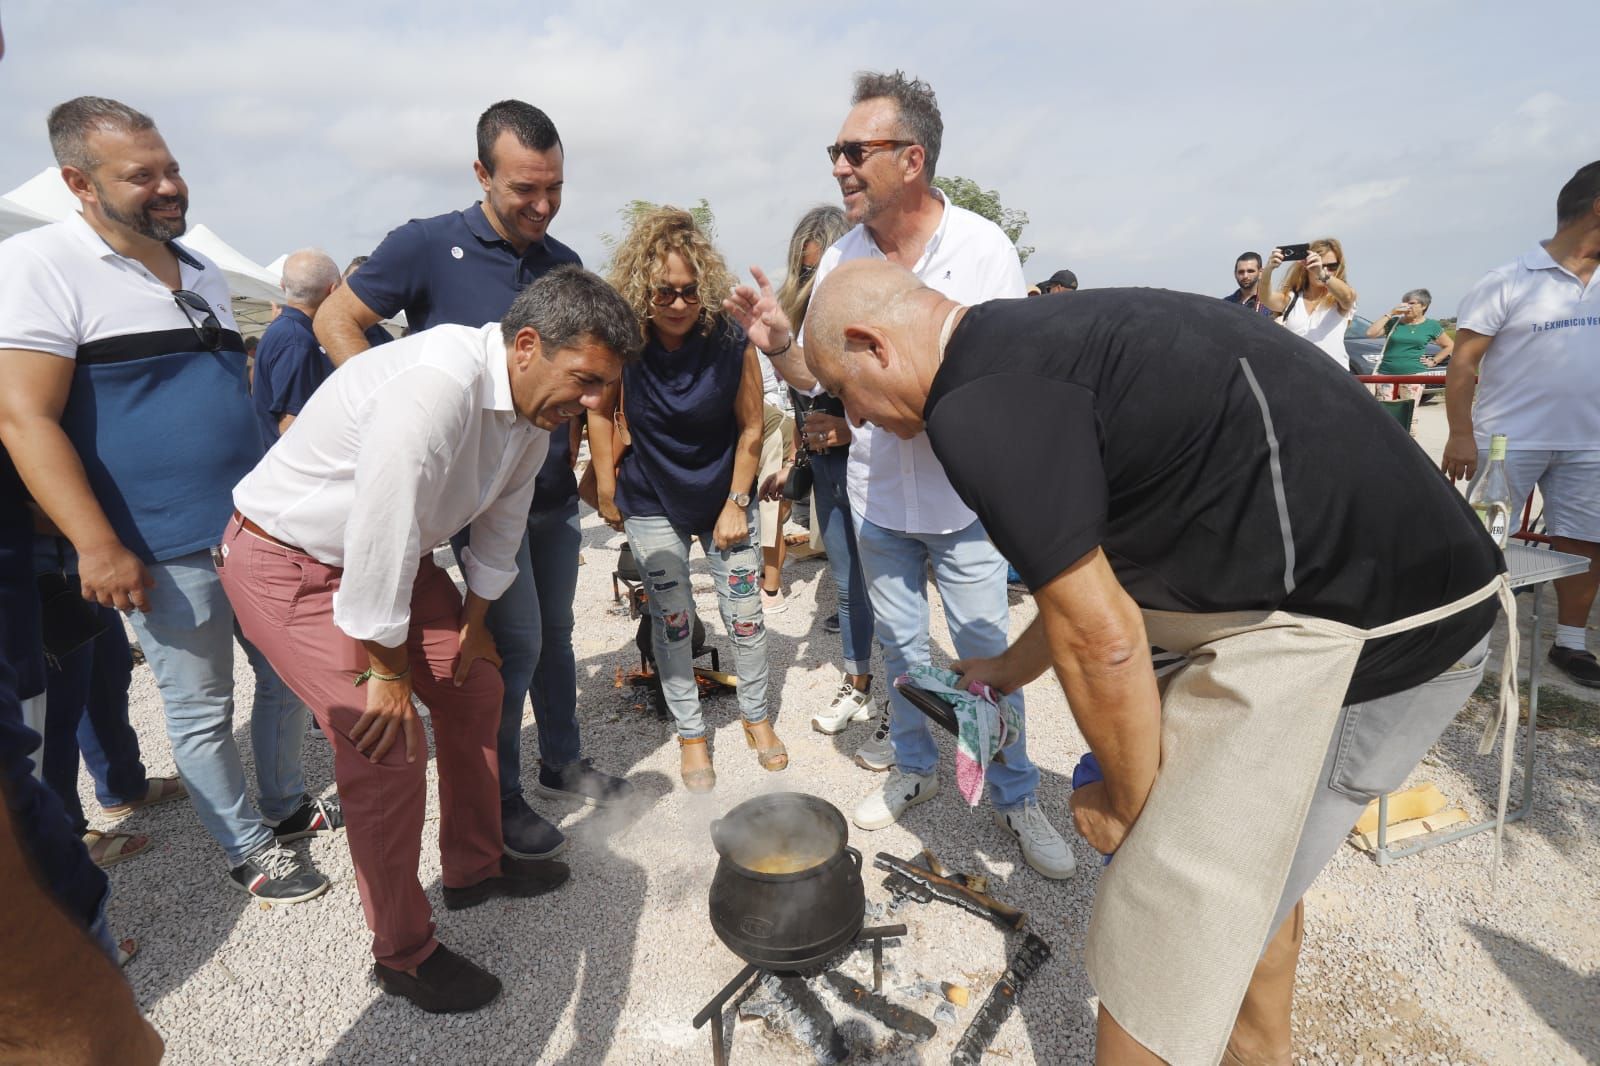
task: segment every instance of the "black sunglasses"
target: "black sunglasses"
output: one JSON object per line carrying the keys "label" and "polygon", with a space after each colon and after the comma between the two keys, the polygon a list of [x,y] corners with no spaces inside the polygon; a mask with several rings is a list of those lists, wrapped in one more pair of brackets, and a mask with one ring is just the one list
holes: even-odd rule
{"label": "black sunglasses", "polygon": [[[213,352],[220,350],[223,330],[221,324],[204,298],[190,290],[180,289],[173,292],[175,301],[190,323],[205,350]],[[191,310],[199,313],[204,317],[197,323]]]}
{"label": "black sunglasses", "polygon": [[654,286],[650,296],[651,302],[657,307],[669,307],[681,297],[686,306],[694,306],[700,303],[700,297],[698,291],[698,282],[687,285],[681,289],[665,285]]}
{"label": "black sunglasses", "polygon": [[875,140],[849,141],[828,146],[826,150],[831,162],[836,164],[842,155],[852,166],[861,166],[868,156],[878,151],[890,149],[898,149],[915,145],[915,141],[880,139]]}

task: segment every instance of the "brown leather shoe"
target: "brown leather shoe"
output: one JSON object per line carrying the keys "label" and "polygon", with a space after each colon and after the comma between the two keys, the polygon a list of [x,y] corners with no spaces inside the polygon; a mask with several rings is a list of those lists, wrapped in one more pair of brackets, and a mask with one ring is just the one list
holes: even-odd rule
{"label": "brown leather shoe", "polygon": [[436,1014],[464,1013],[477,1010],[491,1003],[501,993],[502,985],[498,978],[441,944],[419,965],[415,976],[379,963],[374,963],[374,976],[377,983],[386,993],[407,999],[424,1011]]}
{"label": "brown leather shoe", "polygon": [[707,752],[707,757],[709,762],[709,750],[707,746],[707,737],[685,738],[679,735],[678,740],[680,747],[680,773],[685,787],[692,793],[708,793],[714,790],[716,783],[716,775],[713,766],[690,768],[683,765],[683,757],[691,747],[698,746]]}
{"label": "brown leather shoe", "polygon": [[773,735],[773,745],[765,748],[759,746],[752,728],[752,723],[742,722],[748,746],[755,750],[760,764],[764,770],[775,772],[784,770],[788,764],[788,753],[784,744]]}

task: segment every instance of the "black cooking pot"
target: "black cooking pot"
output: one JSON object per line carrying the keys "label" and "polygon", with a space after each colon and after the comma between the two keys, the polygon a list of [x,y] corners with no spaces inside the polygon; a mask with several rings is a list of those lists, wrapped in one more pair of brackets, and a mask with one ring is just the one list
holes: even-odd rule
{"label": "black cooking pot", "polygon": [[847,823],[838,809],[816,796],[788,792],[765,795],[743,802],[711,826],[711,836],[720,858],[710,891],[710,917],[714,931],[726,946],[745,961],[776,972],[804,971],[827,962],[856,940],[865,921],[860,852],[847,844]]}

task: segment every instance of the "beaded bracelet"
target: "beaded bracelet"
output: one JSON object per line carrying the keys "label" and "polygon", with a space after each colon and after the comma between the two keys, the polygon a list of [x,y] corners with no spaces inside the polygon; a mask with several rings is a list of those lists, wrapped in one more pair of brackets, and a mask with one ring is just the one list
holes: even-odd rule
{"label": "beaded bracelet", "polygon": [[358,687],[364,684],[370,679],[375,679],[387,682],[399,681],[409,675],[410,671],[409,666],[398,674],[388,675],[378,673],[370,668],[364,671],[355,678],[354,685]]}

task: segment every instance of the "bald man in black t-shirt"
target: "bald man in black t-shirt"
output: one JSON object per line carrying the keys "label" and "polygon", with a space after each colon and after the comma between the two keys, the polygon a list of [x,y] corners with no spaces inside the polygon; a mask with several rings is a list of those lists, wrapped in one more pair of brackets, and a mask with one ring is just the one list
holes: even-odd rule
{"label": "bald man in black t-shirt", "polygon": [[[1103,893],[1135,894],[1132,869],[1172,866],[1174,892],[1219,892],[1212,909],[1238,913],[1253,965],[1226,1050],[1243,1061],[1289,1054],[1289,1004],[1300,929],[1298,901],[1371,798],[1399,785],[1463,705],[1481,678],[1504,562],[1469,508],[1395,422],[1315,348],[1272,323],[1204,297],[1157,290],[1090,290],[1070,300],[999,300],[964,309],[885,261],[843,265],[819,289],[808,316],[807,365],[856,421],[908,437],[925,429],[954,487],[1034,593],[1040,616],[1001,658],[956,664],[968,677],[1010,692],[1054,668],[1106,781],[1077,790],[1071,800],[1079,832],[1102,853],[1131,848],[1102,883]],[[1145,976],[1155,1008],[1101,986],[1092,931],[1089,963],[1101,995],[1100,1052],[1156,1061],[1221,1051],[1218,1035],[1163,1032],[1164,975]],[[1268,796],[1260,815],[1286,842],[1251,883],[1212,851],[1260,792]],[[1160,692],[1148,658],[1149,633],[1191,632],[1192,683]],[[1213,973],[1203,953],[1191,969],[1169,957],[1170,981],[1233,988],[1223,964]],[[1158,906],[1150,929],[1117,936],[1110,953],[1161,956],[1160,930]],[[1180,820],[1151,793],[1158,779],[1197,790]],[[1211,885],[1228,880],[1278,905],[1260,913]],[[1197,697],[1192,682],[1220,662],[1234,670]],[[1205,699],[1221,711],[1195,718]],[[1302,712],[1307,728],[1282,723]]]}

